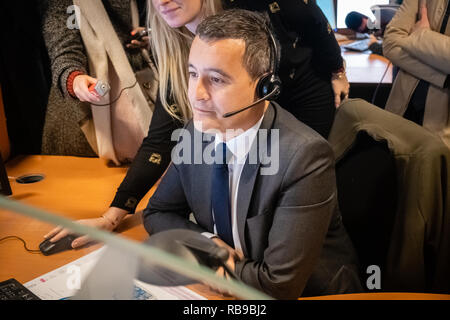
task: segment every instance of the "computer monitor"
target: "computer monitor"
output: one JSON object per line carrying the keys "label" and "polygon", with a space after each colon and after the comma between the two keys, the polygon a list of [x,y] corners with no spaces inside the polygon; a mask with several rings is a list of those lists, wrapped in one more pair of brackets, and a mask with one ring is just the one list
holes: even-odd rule
{"label": "computer monitor", "polygon": [[321,9],[328,21],[333,30],[336,30],[337,26],[336,25],[336,17],[335,0],[317,0],[317,4]]}
{"label": "computer monitor", "polygon": [[376,19],[370,8],[375,5],[386,5],[390,3],[390,0],[360,0],[356,1],[352,0],[337,0],[337,28],[347,28],[345,23],[345,19],[348,13],[352,11],[356,11],[365,15],[371,19],[372,21]]}
{"label": "computer monitor", "polygon": [[0,155],[0,194],[3,195],[11,195],[12,193],[10,185],[8,178],[3,160],[1,154]]}

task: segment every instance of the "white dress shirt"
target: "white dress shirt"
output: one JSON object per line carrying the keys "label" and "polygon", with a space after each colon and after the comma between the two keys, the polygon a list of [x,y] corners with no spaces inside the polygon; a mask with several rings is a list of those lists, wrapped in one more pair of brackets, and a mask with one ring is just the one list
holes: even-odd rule
{"label": "white dress shirt", "polygon": [[[231,215],[232,234],[234,243],[235,249],[242,252],[242,248],[238,233],[237,218],[237,203],[239,183],[242,171],[252,144],[256,137],[260,126],[264,117],[264,114],[259,121],[252,127],[238,135],[228,141],[224,142],[222,135],[215,135],[215,149],[219,143],[226,143],[227,147],[232,154],[232,156],[229,161],[228,167],[229,177],[229,188]],[[214,231],[215,235],[205,232],[202,234],[210,238],[217,236],[217,230],[214,222]],[[212,211],[212,216],[214,221],[214,215]]]}

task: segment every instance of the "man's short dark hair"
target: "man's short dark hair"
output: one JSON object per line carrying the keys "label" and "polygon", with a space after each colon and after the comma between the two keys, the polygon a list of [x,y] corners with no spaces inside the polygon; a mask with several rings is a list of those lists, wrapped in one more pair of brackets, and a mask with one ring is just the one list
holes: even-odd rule
{"label": "man's short dark hair", "polygon": [[271,42],[270,33],[270,22],[268,17],[259,13],[249,11],[240,9],[226,10],[219,14],[208,17],[201,22],[196,31],[198,36],[205,41],[214,41],[228,39],[242,39],[245,43],[245,50],[243,58],[243,65],[253,80],[254,80],[271,71],[272,65]]}
{"label": "man's short dark hair", "polygon": [[364,18],[366,18],[367,20],[368,17],[358,12],[354,11],[353,11],[349,13],[348,13],[346,17],[345,22],[348,28],[355,31],[359,31],[359,29],[362,23]]}

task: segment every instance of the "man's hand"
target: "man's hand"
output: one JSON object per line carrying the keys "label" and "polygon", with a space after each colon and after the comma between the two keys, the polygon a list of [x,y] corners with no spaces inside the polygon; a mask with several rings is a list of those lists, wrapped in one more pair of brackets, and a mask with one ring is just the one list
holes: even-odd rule
{"label": "man's hand", "polygon": [[343,99],[348,99],[350,85],[347,78],[345,73],[340,73],[336,74],[332,74],[332,80],[331,78],[332,86],[335,98],[335,106],[337,109],[340,105]]}
{"label": "man's hand", "polygon": [[[99,218],[78,220],[77,223],[109,231],[113,231],[128,212],[122,209],[110,207],[103,216]],[[44,234],[44,238],[48,239],[52,242],[55,242],[59,240],[72,233],[71,231],[60,226],[58,226],[45,235]],[[72,241],[72,248],[80,247],[86,244],[92,240],[87,236],[81,236]]]}
{"label": "man's hand", "polygon": [[369,37],[369,44],[368,44],[369,46],[374,43],[377,42],[378,42],[378,40],[376,36],[372,34],[370,34]]}
{"label": "man's hand", "polygon": [[420,12],[420,16],[421,16],[420,20],[418,20],[414,26],[411,31],[411,34],[423,28],[431,29],[430,28],[430,26],[427,13],[427,8],[425,4],[419,8]]}
{"label": "man's hand", "polygon": [[[128,44],[125,46],[128,48],[141,48],[148,49],[149,47],[149,36],[144,36],[137,40],[133,40]],[[143,27],[139,27],[137,28],[136,28],[131,31],[131,35],[133,36],[137,33],[142,31],[146,29]]]}
{"label": "man's hand", "polygon": [[[227,261],[226,262],[227,267],[234,272],[235,270],[235,262],[240,260],[244,258],[242,252],[234,249],[229,246],[229,245],[219,238],[213,238],[212,240],[219,246],[225,248],[229,252],[229,256]],[[232,296],[232,294],[226,290],[223,290],[207,284],[210,288],[212,290],[216,292],[225,296]],[[224,268],[223,267],[219,267],[216,272],[216,275],[230,280],[230,276],[226,273]]]}

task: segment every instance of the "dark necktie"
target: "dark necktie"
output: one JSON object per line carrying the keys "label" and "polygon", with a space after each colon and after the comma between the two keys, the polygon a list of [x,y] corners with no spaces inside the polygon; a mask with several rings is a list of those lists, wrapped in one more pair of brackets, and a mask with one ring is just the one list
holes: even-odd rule
{"label": "dark necktie", "polygon": [[231,155],[229,151],[227,153],[227,148],[225,143],[221,143],[216,146],[215,161],[213,165],[212,182],[212,206],[216,228],[220,238],[233,248],[234,246],[231,222],[231,211],[229,191],[229,177],[227,160]]}

